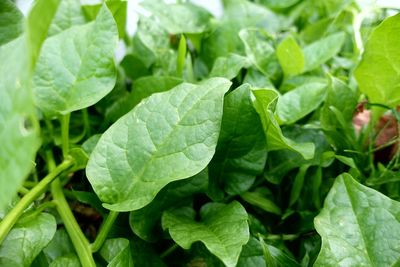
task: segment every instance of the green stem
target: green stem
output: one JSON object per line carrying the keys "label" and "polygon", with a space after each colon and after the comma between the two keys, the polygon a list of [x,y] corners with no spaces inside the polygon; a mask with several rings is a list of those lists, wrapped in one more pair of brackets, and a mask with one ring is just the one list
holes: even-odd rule
{"label": "green stem", "polygon": [[24,196],[17,204],[6,216],[0,223],[0,244],[2,243],[9,232],[18,219],[23,213],[26,208],[44,192],[49,184],[57,177],[63,172],[71,167],[74,163],[73,159],[67,158],[57,167],[53,170],[43,179]]}
{"label": "green stem", "polygon": [[110,211],[109,215],[108,215],[100,229],[100,230],[95,240],[91,245],[91,250],[93,253],[98,251],[102,246],[111,228],[119,213],[119,212],[114,211]]}
{"label": "green stem", "polygon": [[62,153],[64,158],[66,158],[69,152],[69,128],[70,114],[66,114],[68,115],[62,115],[60,119],[61,121],[61,128],[62,146]]}
{"label": "green stem", "polygon": [[168,256],[172,253],[178,248],[179,248],[178,244],[174,243],[174,244],[161,254],[160,257],[162,259]]}
{"label": "green stem", "polygon": [[56,179],[51,185],[51,190],[53,198],[56,203],[56,207],[59,214],[62,220],[72,242],[74,246],[80,260],[82,266],[89,267],[96,267],[92,254],[89,243],[79,226],[67,202],[63,193],[61,184],[59,179]]}

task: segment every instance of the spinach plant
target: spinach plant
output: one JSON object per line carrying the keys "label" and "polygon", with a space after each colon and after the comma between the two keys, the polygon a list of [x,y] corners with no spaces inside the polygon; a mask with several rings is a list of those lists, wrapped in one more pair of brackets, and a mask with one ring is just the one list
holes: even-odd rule
{"label": "spinach plant", "polygon": [[400,7],[381,7],[359,0],[253,0],[222,0],[223,14],[217,18],[206,9],[189,1],[164,2],[153,0],[142,0],[136,32],[132,36],[127,32],[128,2],[112,0],[86,5],[77,0],[36,0],[25,17],[12,0],[1,0],[0,8],[0,266],[241,266],[400,266],[400,55],[400,15],[395,15]]}

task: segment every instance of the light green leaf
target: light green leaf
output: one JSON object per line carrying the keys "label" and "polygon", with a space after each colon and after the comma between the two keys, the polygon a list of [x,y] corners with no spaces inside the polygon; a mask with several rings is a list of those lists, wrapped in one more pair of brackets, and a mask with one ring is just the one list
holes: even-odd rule
{"label": "light green leaf", "polygon": [[253,205],[267,212],[273,213],[274,214],[281,215],[281,209],[271,200],[265,196],[260,192],[245,192],[245,193],[241,195],[241,198],[252,205]]}
{"label": "light green leaf", "polygon": [[77,25],[81,25],[85,24],[85,18],[81,9],[80,0],[62,0],[59,5],[55,14],[51,22],[50,28],[48,30],[48,36],[52,36],[62,32],[63,31]]}
{"label": "light green leaf", "polygon": [[36,104],[47,114],[57,113],[66,114],[93,105],[113,89],[116,79],[116,73],[114,63],[114,50],[116,46],[118,37],[117,29],[112,14],[104,4],[95,21],[86,25],[73,27],[59,34],[49,38],[45,42],[38,60],[33,78],[33,91],[36,99]]}
{"label": "light green leaf", "polygon": [[280,68],[278,60],[274,49],[271,43],[271,37],[268,36],[266,32],[260,29],[252,28],[248,28],[240,31],[239,35],[245,47],[245,52],[249,59],[254,65],[257,69],[272,80],[278,79],[280,75]]}
{"label": "light green leaf", "polygon": [[231,267],[236,266],[243,245],[247,243],[249,239],[249,232],[247,220],[247,214],[244,208],[238,202],[234,201],[228,205],[215,203],[211,203],[203,206],[200,212],[201,221],[194,220],[194,211],[184,212],[184,208],[165,212],[162,218],[162,224],[164,229],[168,229],[171,236],[176,243],[185,249],[189,249],[194,242],[199,241],[203,242],[209,251],[223,261],[226,266]]}
{"label": "light green leaf", "polygon": [[250,66],[249,61],[247,58],[236,54],[230,54],[229,56],[225,57],[220,57],[216,60],[210,73],[210,77],[222,77],[226,78],[230,80],[237,76],[241,69],[243,68],[247,68]]}
{"label": "light green leaf", "polygon": [[108,263],[107,267],[133,267],[133,262],[130,249],[129,240],[124,238],[115,238],[106,240],[101,249],[99,253]]}
{"label": "light green leaf", "polygon": [[161,1],[145,1],[141,4],[152,13],[156,19],[160,21],[160,25],[168,31],[168,33],[172,34],[189,33],[193,34],[197,33],[201,33],[208,30],[209,25],[209,21],[211,18],[211,14],[206,10],[200,7],[190,3],[166,4]]}
{"label": "light green leaf", "polygon": [[302,155],[306,159],[312,159],[314,155],[315,148],[313,143],[298,143],[284,136],[281,130],[273,112],[278,98],[278,95],[275,90],[269,89],[253,89],[252,92],[255,97],[255,101],[253,103],[261,119],[263,126],[267,144],[267,150],[271,151],[283,149],[288,149],[297,152]]}
{"label": "light green leaf", "polygon": [[338,53],[343,45],[345,40],[345,35],[342,31],[328,36],[313,43],[307,46],[303,49],[305,61],[304,71],[309,71],[319,67]]}
{"label": "light green leaf", "polygon": [[[118,28],[119,36],[121,39],[124,38],[125,34],[126,23],[127,17],[127,2],[129,1],[121,0],[106,0],[105,2],[111,13],[112,13],[115,20]],[[98,14],[99,10],[100,10],[102,5],[100,4],[96,4],[98,5],[83,5],[82,8],[83,11],[88,20],[94,20]]]}
{"label": "light green leaf", "polygon": [[30,220],[26,220],[22,223],[17,223],[9,233],[6,238],[0,246],[0,266],[14,267],[29,266],[35,258],[41,251],[52,239],[56,231],[56,223],[55,219],[52,215],[45,213],[41,213],[35,218]]}
{"label": "light green leaf", "polygon": [[224,102],[224,109],[220,134],[215,154],[209,166],[210,180],[210,184],[221,187],[228,193],[233,195],[242,193],[250,188],[254,181],[256,176],[262,173],[265,165],[266,157],[266,148],[262,125],[259,117],[252,104],[251,96],[250,85],[244,84],[226,96]]}
{"label": "light green leaf", "polygon": [[23,31],[23,24],[24,20],[23,15],[11,0],[4,0],[0,2],[0,46],[13,40],[19,36]]}
{"label": "light green leaf", "polygon": [[275,8],[280,9],[287,8],[291,6],[292,6],[298,2],[300,1],[298,0],[261,0],[258,2],[260,2],[270,8]]}
{"label": "light green leaf", "polygon": [[361,91],[366,94],[371,102],[383,104],[393,107],[400,104],[400,56],[397,52],[400,46],[400,13],[384,20],[379,26],[375,28],[366,44],[364,53],[361,61],[355,71],[355,76]]}
{"label": "light green leaf", "polygon": [[281,66],[286,76],[290,76],[295,75],[302,73],[305,64],[303,52],[301,48],[296,41],[292,36],[289,36],[283,40],[278,46],[276,50],[276,53]]}
{"label": "light green leaf", "polygon": [[198,85],[184,83],[166,92],[155,94],[143,101],[130,112],[121,118],[104,133],[91,155],[87,167],[87,175],[92,186],[106,208],[119,211],[127,211],[139,209],[150,203],[158,192],[170,182],[187,178],[196,174],[206,167],[214,154],[220,128],[223,104],[223,96],[231,84],[228,80],[220,78],[212,78]]}
{"label": "light green leaf", "polygon": [[39,127],[35,114],[35,111],[31,94],[28,84],[28,67],[25,40],[24,35],[0,47],[0,62],[5,63],[0,65],[0,141],[0,210],[2,210],[12,199],[33,167],[36,152],[39,147],[40,143],[38,135]]}
{"label": "light green leaf", "polygon": [[177,62],[177,75],[178,77],[182,77],[183,70],[185,65],[187,48],[187,45],[185,36],[182,34],[179,41],[178,51]]}
{"label": "light green leaf", "polygon": [[277,104],[276,111],[279,118],[282,123],[287,124],[291,124],[304,117],[311,112],[317,108],[318,108],[325,98],[327,90],[327,83],[322,83],[316,82],[302,85],[295,89],[288,92],[279,98]]}
{"label": "light green leaf", "polygon": [[49,30],[53,19],[58,9],[61,0],[36,0],[34,4],[27,17],[27,34],[28,46],[30,53],[30,59],[29,63],[32,71],[34,69],[37,59],[41,50],[42,45],[48,35]]}
{"label": "light green leaf", "polygon": [[400,256],[399,235],[400,237],[400,203],[395,201],[372,189],[362,185],[357,182],[348,174],[338,176],[325,201],[324,207],[318,216],[314,219],[315,228],[322,237],[322,245],[320,253],[314,266],[397,266]]}

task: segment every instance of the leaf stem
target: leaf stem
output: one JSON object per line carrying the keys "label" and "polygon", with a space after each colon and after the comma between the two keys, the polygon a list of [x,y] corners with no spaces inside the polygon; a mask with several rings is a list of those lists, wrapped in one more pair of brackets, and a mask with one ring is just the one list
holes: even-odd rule
{"label": "leaf stem", "polygon": [[0,223],[0,244],[2,243],[9,232],[18,219],[22,214],[26,208],[44,192],[49,184],[57,177],[66,170],[70,168],[74,164],[74,160],[70,158],[66,158],[62,163],[53,170],[43,179],[24,196],[17,204],[5,217]]}
{"label": "leaf stem", "polygon": [[179,248],[178,244],[174,243],[173,245],[163,252],[160,256],[161,260],[162,259],[168,256],[172,253],[178,248]]}
{"label": "leaf stem", "polygon": [[111,229],[112,226],[118,216],[119,212],[114,211],[110,211],[109,215],[108,215],[103,223],[97,236],[95,240],[91,245],[91,250],[93,253],[98,251],[102,246],[107,237],[108,234]]}
{"label": "leaf stem", "polygon": [[70,113],[69,113],[65,115],[62,115],[60,119],[61,124],[61,128],[62,146],[62,153],[64,158],[68,155],[69,151],[69,129]]}
{"label": "leaf stem", "polygon": [[92,254],[89,243],[79,226],[67,202],[63,193],[61,183],[59,179],[56,179],[51,185],[51,190],[54,200],[56,204],[56,208],[63,222],[77,253],[80,260],[82,266],[92,267],[96,267]]}

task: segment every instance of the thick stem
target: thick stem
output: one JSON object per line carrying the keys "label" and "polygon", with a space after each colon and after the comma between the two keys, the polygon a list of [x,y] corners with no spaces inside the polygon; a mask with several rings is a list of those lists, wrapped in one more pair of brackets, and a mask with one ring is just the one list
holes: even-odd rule
{"label": "thick stem", "polygon": [[0,223],[0,244],[1,244],[13,226],[15,224],[26,208],[44,192],[49,184],[58,176],[63,172],[68,169],[74,164],[74,160],[67,158],[69,159],[64,160],[60,165],[53,170],[43,179],[24,196],[17,204],[5,217]]}
{"label": "thick stem", "polygon": [[97,252],[101,247],[106,239],[108,234],[111,229],[111,228],[119,213],[119,212],[114,211],[110,211],[109,215],[108,215],[100,229],[100,230],[95,240],[91,245],[91,248],[92,252]]}
{"label": "thick stem", "polygon": [[56,179],[51,186],[51,190],[56,206],[58,212],[62,220],[72,242],[74,246],[80,260],[82,266],[92,267],[96,267],[92,254],[89,243],[79,226],[67,202],[63,193],[61,184],[59,179]]}

